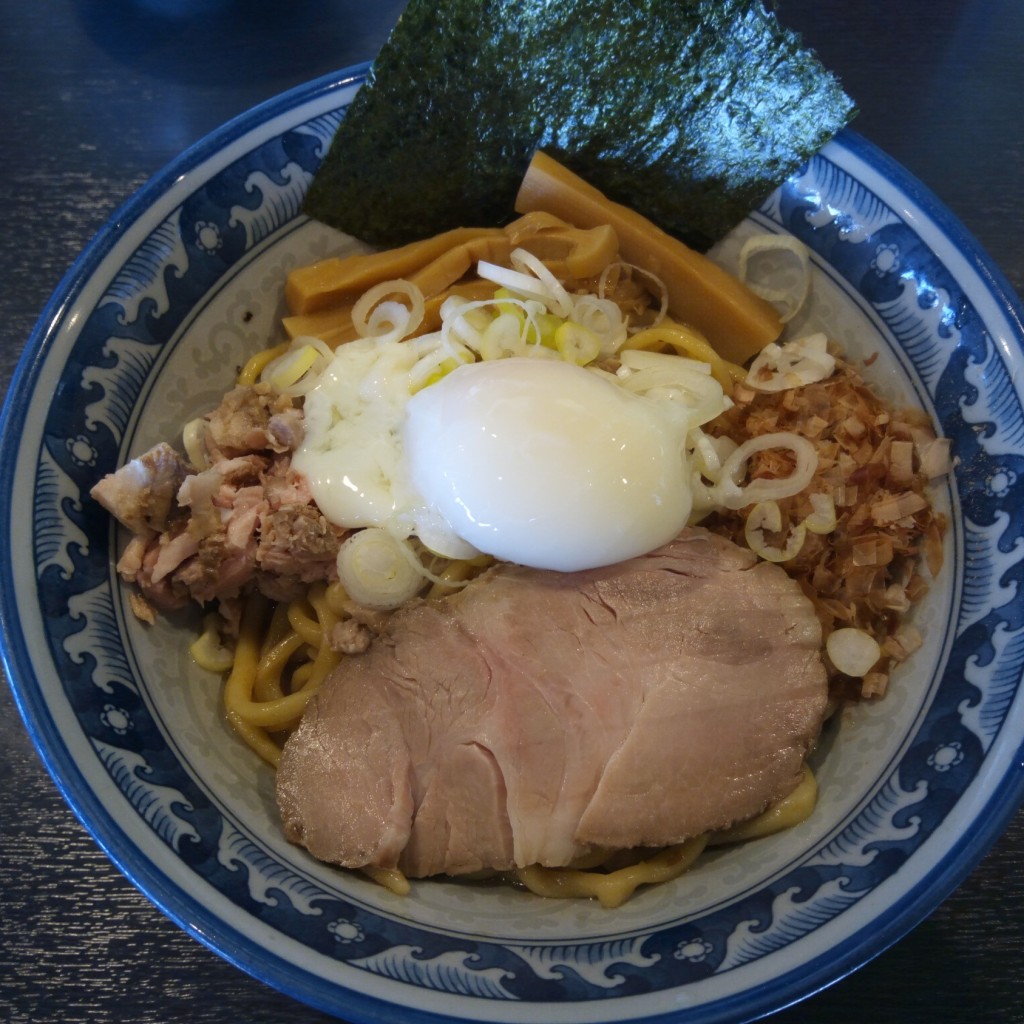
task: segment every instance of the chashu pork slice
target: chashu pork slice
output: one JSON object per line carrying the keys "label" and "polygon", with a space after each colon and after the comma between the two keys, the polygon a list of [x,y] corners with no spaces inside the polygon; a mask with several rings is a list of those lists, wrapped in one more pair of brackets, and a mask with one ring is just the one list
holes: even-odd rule
{"label": "chashu pork slice", "polygon": [[827,693],[819,624],[810,602],[782,569],[703,529],[690,529],[662,549],[612,566],[575,573],[540,571],[507,564],[495,567],[456,594],[437,602],[417,602],[397,612],[366,653],[346,658],[325,683],[284,748],[276,791],[286,835],[320,859],[349,867],[397,867],[412,878],[532,865],[563,866],[590,849],[666,845],[752,817],[794,789],[823,719]]}

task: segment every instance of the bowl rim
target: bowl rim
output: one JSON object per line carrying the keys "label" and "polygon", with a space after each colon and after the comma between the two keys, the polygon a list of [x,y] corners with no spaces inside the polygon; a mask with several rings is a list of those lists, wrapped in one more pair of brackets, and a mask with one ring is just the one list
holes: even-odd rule
{"label": "bowl rim", "polygon": [[[359,1020],[435,1022],[452,1019],[429,1011],[405,1007],[336,984],[248,939],[142,856],[98,796],[79,775],[43,695],[43,682],[35,677],[27,643],[15,615],[16,587],[9,558],[0,561],[0,652],[17,705],[35,747],[67,803],[104,852],[142,893],[185,931],[245,972],[312,1006]],[[319,77],[280,94],[230,120],[188,148],[118,207],[64,275],[37,321],[16,368],[0,416],[0,486],[12,493],[21,425],[26,418],[38,378],[63,323],[96,268],[135,222],[172,186],[231,143],[294,108],[334,94],[365,79],[370,62]],[[973,813],[976,827],[947,846],[943,859],[927,876],[886,907],[880,927],[862,929],[800,968],[775,978],[754,995],[748,990],[699,1007],[704,1021],[744,1020],[783,1008],[830,985],[883,952],[933,911],[977,865],[1024,801],[1024,737],[1009,769],[992,789],[988,802]],[[954,214],[931,191],[883,151],[851,129],[844,129],[834,142],[868,164],[916,205],[972,267],[1015,332],[1019,357],[1024,359],[1024,309],[1009,283]],[[12,543],[12,509],[8,502],[0,504],[0,535]],[[676,1019],[677,1012],[642,1017],[645,1022]]]}

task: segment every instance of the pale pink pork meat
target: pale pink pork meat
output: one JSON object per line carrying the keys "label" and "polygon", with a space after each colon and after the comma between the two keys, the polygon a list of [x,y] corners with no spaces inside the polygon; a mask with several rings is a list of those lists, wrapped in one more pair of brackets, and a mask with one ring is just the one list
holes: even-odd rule
{"label": "pale pink pork meat", "polygon": [[397,867],[413,878],[537,864],[561,867],[591,849],[668,845],[752,817],[793,790],[821,726],[827,697],[820,627],[810,602],[782,569],[705,530],[695,528],[658,551],[606,568],[566,574],[501,564],[448,599],[413,604],[396,613],[366,653],[345,658],[313,701],[285,748],[277,778],[277,795],[285,832],[319,859],[349,867]]}

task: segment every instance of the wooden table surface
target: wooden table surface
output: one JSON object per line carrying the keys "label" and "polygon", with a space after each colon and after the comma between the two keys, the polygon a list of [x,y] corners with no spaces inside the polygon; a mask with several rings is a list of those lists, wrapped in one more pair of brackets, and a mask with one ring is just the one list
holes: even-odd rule
{"label": "wooden table surface", "polygon": [[[33,324],[70,263],[117,206],[177,153],[232,116],[295,84],[372,57],[404,4],[398,0],[288,0],[51,0],[5,5],[0,54],[0,390],[5,390]],[[251,979],[176,928],[112,866],[63,802],[23,729],[7,686],[0,692],[0,1020],[14,1022],[316,1022],[330,1019]],[[778,0],[779,16],[806,39],[841,77],[861,109],[855,128],[889,153],[939,195],[1000,266],[1019,295],[1024,292],[1024,4],[1017,0]],[[1019,813],[1000,840],[954,894],[915,930],[860,971],[774,1018],[782,1024],[948,1022],[1011,1024],[1024,1021],[1024,814]]]}

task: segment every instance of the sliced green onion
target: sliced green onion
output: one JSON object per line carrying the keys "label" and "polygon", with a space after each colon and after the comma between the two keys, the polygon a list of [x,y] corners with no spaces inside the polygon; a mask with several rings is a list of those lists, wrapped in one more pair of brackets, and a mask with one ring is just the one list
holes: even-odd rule
{"label": "sliced green onion", "polygon": [[284,395],[297,396],[305,394],[315,386],[323,372],[334,357],[334,352],[321,339],[311,336],[298,336],[293,339],[285,353],[268,363],[260,373],[260,380],[268,384],[277,392]]}
{"label": "sliced green onion", "polygon": [[[749,238],[742,246],[739,257],[738,276],[753,292],[768,301],[785,306],[780,316],[783,323],[793,318],[803,306],[809,293],[810,281],[809,251],[804,244],[792,236],[764,233]],[[778,254],[788,257],[790,263],[795,259],[798,277],[795,285],[779,288],[752,279],[750,264],[752,257],[765,253]],[[784,277],[787,272],[778,261],[774,261],[768,272],[774,278]]]}
{"label": "sliced green onion", "polygon": [[566,289],[538,257],[524,249],[514,249],[510,255],[510,261],[513,267],[521,271],[527,271],[533,274],[541,284],[548,296],[547,303],[549,310],[555,315],[563,319],[569,319],[573,311],[573,300]]}
{"label": "sliced green onion", "polygon": [[277,391],[282,392],[294,384],[312,368],[318,357],[317,350],[308,344],[288,352],[270,363],[264,372],[263,379]]}
{"label": "sliced green onion", "polygon": [[689,437],[693,464],[703,478],[715,482],[719,481],[723,464],[739,445],[726,435],[715,437],[707,434],[698,427],[691,429]]}
{"label": "sliced green onion", "polygon": [[618,375],[619,384],[629,391],[649,397],[669,399],[684,406],[689,412],[689,427],[697,427],[715,418],[729,407],[730,401],[725,395],[721,385],[711,374],[711,367],[703,362],[672,354],[629,349],[621,352],[621,365]]}
{"label": "sliced green onion", "polygon": [[442,322],[440,334],[443,343],[451,346],[466,347],[479,355],[483,335],[493,320],[493,310],[496,305],[493,300],[484,300],[470,301],[458,296],[450,296],[442,305],[440,311]]}
{"label": "sliced green onion", "polygon": [[[361,295],[353,307],[351,316],[353,325],[360,337],[377,339],[381,341],[398,341],[412,334],[422,323],[425,313],[425,302],[421,290],[410,281],[400,279],[378,283]],[[408,303],[390,297],[395,296],[404,296]]]}
{"label": "sliced green onion", "polygon": [[805,337],[791,340],[782,345],[770,343],[754,358],[744,382],[747,386],[763,392],[779,392],[827,379],[835,370],[836,360],[827,350],[827,339],[825,333],[816,333]]}
{"label": "sliced green onion", "polygon": [[626,342],[628,335],[627,326],[619,306],[611,300],[589,295],[582,295],[575,298],[572,319],[598,336],[602,356],[614,356]]}
{"label": "sliced green onion", "polygon": [[210,464],[205,443],[205,420],[201,417],[196,417],[186,423],[182,433],[182,441],[185,452],[191,464],[198,470],[208,469]]}
{"label": "sliced green onion", "polygon": [[513,313],[503,313],[498,314],[481,334],[478,351],[483,360],[494,360],[509,357],[525,355],[526,345],[524,323],[522,319]]}
{"label": "sliced green onion", "polygon": [[608,289],[608,279],[611,273],[623,269],[627,269],[633,273],[639,274],[649,279],[654,285],[660,295],[659,310],[653,321],[635,329],[642,330],[658,325],[666,318],[668,311],[668,290],[663,280],[654,273],[636,265],[624,262],[616,262],[606,266],[602,272],[598,284],[598,296],[604,301],[611,301],[606,298],[606,293]]}
{"label": "sliced green onion", "polygon": [[[738,447],[723,464],[719,481],[713,489],[716,502],[723,508],[738,509],[757,502],[777,500],[800,492],[810,483],[817,465],[817,454],[812,443],[800,435],[790,432],[778,432],[752,437]],[[774,448],[789,448],[797,457],[797,465],[789,476],[775,479],[756,479],[741,487],[738,482],[744,474],[747,462],[755,453]]]}
{"label": "sliced green onion", "polygon": [[337,557],[337,566],[340,580],[346,591],[356,603],[365,607],[385,610],[397,608],[420,592],[426,581],[425,575],[416,568],[415,556],[411,557],[401,548],[408,542],[379,527],[368,527],[352,534],[342,545]]}
{"label": "sliced green onion", "polygon": [[423,355],[413,366],[409,374],[410,392],[415,393],[436,382],[460,366],[476,361],[473,352],[464,346],[438,344],[437,347]]}
{"label": "sliced green onion", "polygon": [[599,356],[601,351],[601,340],[594,332],[579,324],[571,321],[566,321],[561,324],[554,333],[554,347],[567,362],[582,366],[591,362]]}
{"label": "sliced green onion", "polygon": [[705,361],[675,354],[638,349],[628,349],[622,352],[620,359],[621,365],[631,370],[658,368],[678,367],[683,372],[698,374],[704,377],[712,376],[712,367]]}
{"label": "sliced green onion", "polygon": [[538,344],[551,349],[557,349],[556,332],[565,322],[553,314],[542,311],[527,309],[525,317],[525,340],[527,344],[534,345]]}
{"label": "sliced green onion", "polygon": [[863,678],[874,666],[881,656],[881,649],[876,640],[863,630],[847,627],[833,631],[826,640],[826,651],[831,662],[838,671],[855,678]]}
{"label": "sliced green onion", "polygon": [[806,539],[806,527],[802,522],[791,527],[785,546],[781,547],[767,543],[765,536],[766,532],[779,533],[782,528],[781,510],[775,501],[763,501],[756,504],[747,515],[744,531],[748,546],[760,557],[768,561],[779,563],[790,560],[800,552]]}
{"label": "sliced green onion", "polygon": [[498,285],[519,297],[537,300],[547,305],[551,297],[543,283],[533,276],[516,270],[504,267],[481,260],[478,264],[477,272],[479,276]]}

